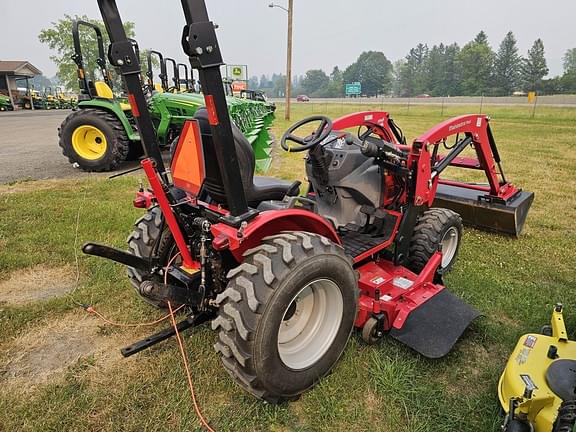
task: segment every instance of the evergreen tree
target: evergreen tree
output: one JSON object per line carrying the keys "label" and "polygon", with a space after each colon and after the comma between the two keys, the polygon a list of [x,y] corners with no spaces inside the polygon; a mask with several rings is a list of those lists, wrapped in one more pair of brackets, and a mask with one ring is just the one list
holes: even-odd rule
{"label": "evergreen tree", "polygon": [[522,60],[518,53],[517,42],[511,30],[506,35],[500,45],[499,50],[496,56],[494,64],[494,95],[511,95],[518,86],[522,64]]}
{"label": "evergreen tree", "polygon": [[248,84],[247,84],[249,89],[257,89],[259,86],[258,76],[253,76],[248,80]]}
{"label": "evergreen tree", "polygon": [[259,89],[267,89],[271,87],[269,83],[269,81],[266,75],[264,74],[262,74],[260,78],[259,86]]}
{"label": "evergreen tree", "polygon": [[457,43],[455,43],[446,46],[444,54],[444,69],[441,94],[443,96],[452,96],[461,94],[461,81],[462,77],[461,66],[458,60],[458,57],[460,52],[460,48]]}
{"label": "evergreen tree", "polygon": [[549,73],[544,53],[544,46],[541,39],[537,39],[528,51],[527,57],[523,62],[521,70],[521,75],[524,88],[527,91],[537,91],[541,90],[542,79]]}
{"label": "evergreen tree", "polygon": [[567,72],[576,71],[576,48],[572,48],[572,49],[567,50],[564,56],[563,57],[563,62],[564,72]]}
{"label": "evergreen tree", "polygon": [[571,49],[567,50],[563,58],[564,74],[560,79],[559,77],[560,84],[559,86],[564,93],[576,93],[576,47]]}
{"label": "evergreen tree", "polygon": [[460,64],[462,76],[462,93],[466,95],[480,95],[489,92],[491,88],[492,73],[495,56],[488,43],[486,34],[482,30],[475,38],[475,39],[464,46],[458,55],[458,60]]}
{"label": "evergreen tree", "polygon": [[426,70],[429,51],[427,45],[419,43],[416,47],[411,49],[405,59],[398,72],[400,95],[404,97],[410,97],[425,92],[427,85],[427,70]]}
{"label": "evergreen tree", "polygon": [[446,59],[445,46],[441,43],[439,46],[435,45],[430,49],[424,69],[426,85],[422,92],[423,93],[431,94],[433,96],[440,96],[445,95],[444,88],[444,78],[446,66]]}
{"label": "evergreen tree", "polygon": [[324,97],[342,97],[344,94],[344,90],[343,73],[336,65],[330,75],[330,80],[329,84],[326,89]]}

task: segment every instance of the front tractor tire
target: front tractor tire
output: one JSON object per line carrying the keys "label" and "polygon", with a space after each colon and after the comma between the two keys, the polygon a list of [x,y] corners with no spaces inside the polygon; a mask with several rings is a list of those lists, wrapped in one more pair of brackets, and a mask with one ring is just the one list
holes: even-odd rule
{"label": "front tractor tire", "polygon": [[410,243],[408,267],[416,273],[420,273],[435,252],[441,247],[443,256],[442,262],[437,271],[439,275],[445,274],[451,270],[457,258],[462,235],[462,219],[457,213],[451,210],[443,208],[431,208],[423,213],[419,218],[414,230]]}
{"label": "front tractor tire", "polygon": [[263,239],[259,246],[246,252],[244,262],[227,274],[229,282],[225,291],[215,298],[220,310],[211,327],[219,332],[215,348],[220,354],[225,369],[240,386],[258,398],[274,403],[297,399],[301,393],[313,386],[332,369],[344,350],[354,325],[358,295],[356,274],[349,259],[342,248],[322,236],[304,232],[286,232]]}
{"label": "front tractor tire", "polygon": [[130,143],[123,125],[117,117],[105,110],[89,108],[84,108],[73,112],[65,119],[59,129],[59,145],[62,149],[63,155],[67,157],[70,163],[76,164],[83,170],[100,172],[113,170],[127,159],[130,147]]}

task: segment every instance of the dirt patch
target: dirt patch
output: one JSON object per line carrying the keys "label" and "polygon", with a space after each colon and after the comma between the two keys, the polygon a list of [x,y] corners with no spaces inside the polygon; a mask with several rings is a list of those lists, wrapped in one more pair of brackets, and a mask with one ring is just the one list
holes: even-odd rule
{"label": "dirt patch", "polygon": [[15,339],[6,350],[0,361],[0,383],[5,382],[11,386],[25,389],[57,379],[71,366],[75,364],[81,359],[85,359],[90,367],[105,367],[122,359],[118,348],[123,345],[125,336],[113,334],[107,335],[102,331],[101,322],[94,317],[85,315],[78,312],[48,323]]}
{"label": "dirt patch", "polygon": [[69,267],[49,268],[42,266],[37,266],[24,270],[14,272],[8,280],[0,281],[0,304],[17,305],[24,304],[36,301],[46,300],[51,298],[61,296],[72,290],[76,284],[76,278],[73,268]]}

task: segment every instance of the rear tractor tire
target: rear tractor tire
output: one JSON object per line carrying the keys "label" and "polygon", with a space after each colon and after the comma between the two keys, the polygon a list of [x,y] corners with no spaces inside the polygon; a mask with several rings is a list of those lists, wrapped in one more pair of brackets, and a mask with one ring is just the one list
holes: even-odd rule
{"label": "rear tractor tire", "polygon": [[[136,221],[133,231],[127,239],[129,253],[145,259],[157,258],[161,265],[167,265],[170,260],[178,251],[174,240],[165,222],[160,208],[156,206],[149,209],[146,214]],[[140,286],[143,281],[145,276],[140,270],[129,267],[127,270],[128,278],[138,294],[147,302],[152,305],[159,308],[164,308],[168,306],[164,303],[147,297],[141,294],[140,290]]]}
{"label": "rear tractor tire", "polygon": [[356,274],[342,248],[322,236],[304,232],[287,232],[265,238],[259,246],[246,252],[244,262],[227,274],[229,282],[225,291],[215,298],[220,310],[211,327],[219,332],[215,348],[220,354],[225,369],[240,386],[256,397],[271,403],[297,399],[301,393],[313,386],[330,371],[342,354],[352,331],[356,314],[358,292]]}
{"label": "rear tractor tire", "polygon": [[100,172],[113,170],[126,160],[130,149],[130,143],[123,125],[117,117],[105,110],[89,108],[84,108],[71,113],[64,121],[59,129],[59,145],[62,149],[62,153],[67,157],[70,163],[77,164],[82,170]]}
{"label": "rear tractor tire", "polygon": [[459,250],[462,234],[462,220],[460,216],[452,210],[441,208],[431,208],[423,213],[419,218],[414,230],[410,243],[408,267],[416,273],[420,273],[435,252],[442,246],[442,262],[437,271],[439,275],[445,274],[451,270],[457,258]]}

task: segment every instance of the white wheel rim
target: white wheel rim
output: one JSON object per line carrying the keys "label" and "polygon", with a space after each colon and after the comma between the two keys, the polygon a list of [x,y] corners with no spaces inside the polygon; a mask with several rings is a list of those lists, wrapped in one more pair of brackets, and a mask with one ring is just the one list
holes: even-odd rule
{"label": "white wheel rim", "polygon": [[458,245],[459,235],[458,230],[454,227],[450,227],[445,233],[443,237],[441,242],[442,246],[442,262],[441,266],[444,268],[448,266],[454,257],[457,250]]}
{"label": "white wheel rim", "polygon": [[285,365],[292,369],[304,369],[316,363],[329,349],[337,335],[343,317],[343,298],[339,287],[332,281],[325,279],[318,279],[309,283],[296,294],[285,311],[278,332],[278,351],[280,358]]}

